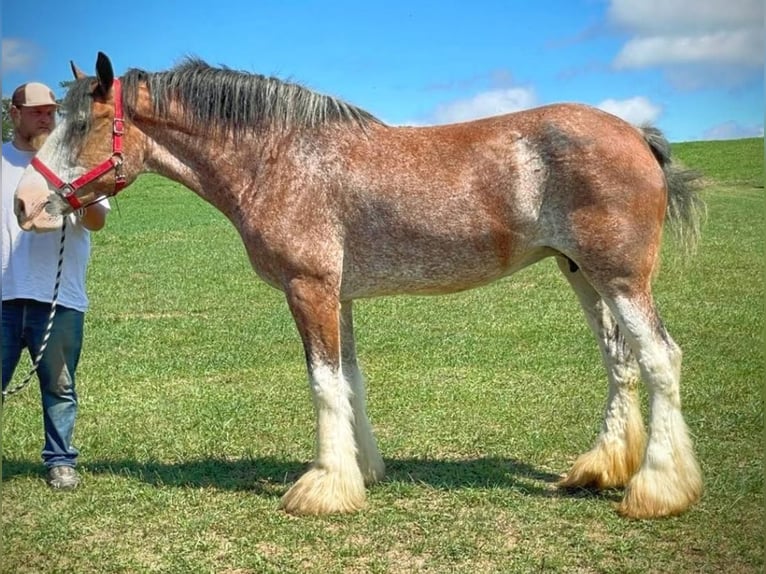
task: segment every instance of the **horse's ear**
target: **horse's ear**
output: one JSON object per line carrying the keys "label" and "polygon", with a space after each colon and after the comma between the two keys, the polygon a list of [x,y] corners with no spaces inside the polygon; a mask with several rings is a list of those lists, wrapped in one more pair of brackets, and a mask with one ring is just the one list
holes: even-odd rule
{"label": "horse's ear", "polygon": [[82,79],[88,76],[72,61],[70,59],[70,66],[75,79]]}
{"label": "horse's ear", "polygon": [[112,65],[108,57],[102,52],[99,51],[96,64],[96,74],[99,85],[99,90],[105,95],[108,93],[112,86],[114,79],[114,75]]}

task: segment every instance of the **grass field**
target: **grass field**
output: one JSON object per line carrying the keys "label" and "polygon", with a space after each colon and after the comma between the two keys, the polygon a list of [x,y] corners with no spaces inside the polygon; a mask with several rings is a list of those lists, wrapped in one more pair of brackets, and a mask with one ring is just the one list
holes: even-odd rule
{"label": "grass field", "polygon": [[764,320],[763,230],[764,212],[763,139],[675,144],[676,157],[705,173],[709,216],[697,255],[685,261],[668,244],[655,293],[667,327],[684,351],[682,399],[705,478],[703,501],[683,516],[655,521],[628,521],[617,516],[612,505],[622,493],[560,493],[552,486],[577,455],[590,447],[599,427],[607,387],[595,344],[572,293],[550,260],[482,289],[440,298],[394,297],[360,302],[355,306],[360,360],[368,378],[370,415],[389,471],[385,481],[369,490],[367,509],[354,515],[296,519],[277,510],[278,500],[313,457],[313,415],[299,340],[282,295],[255,278],[235,232],[219,213],[170,181],[148,175],[121,196],[105,231],[95,235],[84,353],[78,379],[81,406],[76,435],[84,484],[72,493],[50,492],[42,480],[39,393],[33,386],[6,402],[3,414],[2,571],[20,573],[204,573],[443,573],[543,572],[598,573],[762,572],[764,567],[763,446]]}

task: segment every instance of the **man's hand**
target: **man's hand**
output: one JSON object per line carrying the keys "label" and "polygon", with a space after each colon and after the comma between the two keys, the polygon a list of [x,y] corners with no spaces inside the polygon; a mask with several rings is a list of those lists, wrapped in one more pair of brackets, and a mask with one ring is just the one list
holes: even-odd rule
{"label": "man's hand", "polygon": [[100,202],[89,205],[84,208],[81,215],[77,214],[83,227],[91,231],[98,231],[104,227],[108,210],[104,204]]}

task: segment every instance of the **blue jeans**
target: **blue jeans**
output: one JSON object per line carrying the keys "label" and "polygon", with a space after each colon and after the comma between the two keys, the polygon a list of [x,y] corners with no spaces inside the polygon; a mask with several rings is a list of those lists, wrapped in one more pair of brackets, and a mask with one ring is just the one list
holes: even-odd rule
{"label": "blue jeans", "polygon": [[[75,373],[81,352],[83,336],[84,313],[70,308],[58,306],[48,344],[37,370],[41,393],[45,439],[42,454],[43,463],[49,468],[62,465],[75,466],[78,451],[71,444],[77,410],[77,397],[75,389]],[[51,309],[51,304],[25,299],[2,301],[2,389],[6,389],[18,364],[24,347],[28,347],[32,360],[36,357],[41,345]],[[28,368],[24,368],[24,375],[28,374]]]}

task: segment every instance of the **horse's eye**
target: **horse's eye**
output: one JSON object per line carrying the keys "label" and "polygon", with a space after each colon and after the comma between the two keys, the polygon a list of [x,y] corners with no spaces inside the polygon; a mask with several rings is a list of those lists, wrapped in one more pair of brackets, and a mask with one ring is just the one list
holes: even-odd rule
{"label": "horse's eye", "polygon": [[88,126],[87,117],[83,114],[63,114],[65,119],[69,121],[71,133],[79,135],[83,135],[87,132]]}

